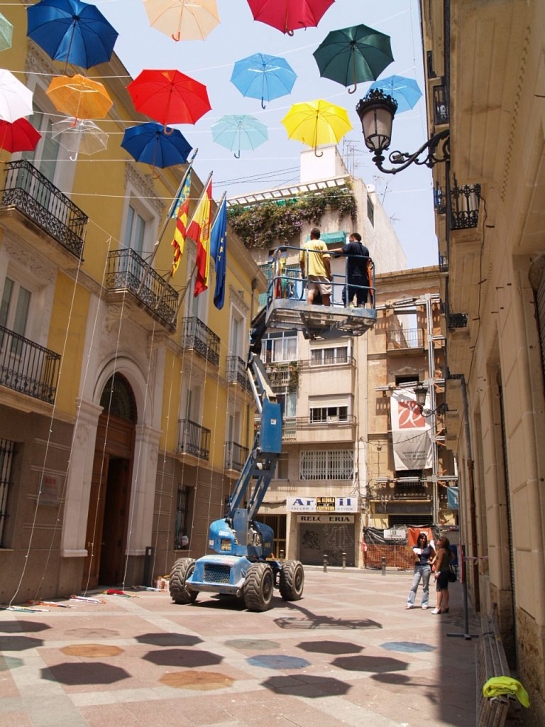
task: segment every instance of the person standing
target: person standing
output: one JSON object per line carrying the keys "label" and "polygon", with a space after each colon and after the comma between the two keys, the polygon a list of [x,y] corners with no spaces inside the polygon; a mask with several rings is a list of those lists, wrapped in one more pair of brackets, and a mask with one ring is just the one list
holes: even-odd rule
{"label": "person standing", "polygon": [[434,566],[434,576],[436,581],[437,599],[437,604],[435,609],[433,609],[432,614],[440,614],[449,612],[449,574],[451,562],[454,556],[450,548],[450,543],[447,537],[440,537],[437,543],[438,547],[435,557],[432,562]]}
{"label": "person standing", "polygon": [[330,264],[330,255],[326,244],[320,238],[320,230],[317,228],[313,228],[310,233],[310,240],[302,245],[300,253],[299,260],[302,277],[307,276],[308,282],[308,287],[307,302],[311,305],[314,301],[315,295],[319,292],[322,297],[322,301],[325,306],[330,306],[332,290],[332,278]]}
{"label": "person standing", "polygon": [[368,273],[369,249],[361,243],[361,235],[354,231],[349,237],[349,242],[342,247],[342,253],[347,256],[347,265],[346,269],[347,281],[347,291],[343,291],[343,301],[346,306],[353,306],[354,297],[356,299],[356,305],[361,308],[367,303],[369,290],[369,277]]}
{"label": "person standing", "polygon": [[431,575],[431,571],[430,560],[435,556],[435,552],[432,546],[428,542],[428,538],[426,532],[420,532],[415,546],[412,548],[416,559],[414,567],[414,573],[412,585],[407,599],[406,608],[408,610],[414,607],[417,590],[421,580],[422,582],[422,593],[421,608],[425,610],[429,605],[429,583]]}

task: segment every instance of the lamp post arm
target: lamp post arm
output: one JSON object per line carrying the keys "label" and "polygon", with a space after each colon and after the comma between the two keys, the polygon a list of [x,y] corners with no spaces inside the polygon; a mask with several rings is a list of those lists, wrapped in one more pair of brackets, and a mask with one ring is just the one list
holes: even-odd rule
{"label": "lamp post arm", "polygon": [[[380,152],[375,152],[373,160],[379,170],[384,173],[389,174],[395,174],[405,169],[413,163],[420,165],[425,165],[431,168],[438,162],[444,162],[450,160],[450,142],[449,129],[446,129],[436,134],[412,154],[406,152],[394,151],[390,152],[388,156],[390,163],[396,165],[395,167],[390,169],[383,167],[384,155]],[[421,159],[420,157],[427,149],[427,156]]]}

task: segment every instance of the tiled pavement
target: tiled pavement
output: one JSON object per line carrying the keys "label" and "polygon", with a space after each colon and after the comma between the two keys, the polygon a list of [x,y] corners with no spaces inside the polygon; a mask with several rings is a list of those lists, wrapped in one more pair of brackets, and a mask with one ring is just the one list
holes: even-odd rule
{"label": "tiled pavement", "polygon": [[[446,635],[464,633],[461,585],[451,584],[451,613],[439,617],[418,608],[406,612],[404,606],[411,579],[408,573],[330,569],[306,568],[305,598],[292,604],[275,597],[273,609],[264,613],[249,613],[232,601],[200,594],[195,605],[176,606],[165,592],[128,591],[133,597],[93,595],[104,602],[61,601],[72,608],[51,608],[46,612],[0,611],[0,727],[141,727],[154,725],[187,727],[337,727],[341,725],[381,727],[469,726],[475,724],[475,649],[478,640]],[[471,630],[476,633],[477,621],[470,619]]]}

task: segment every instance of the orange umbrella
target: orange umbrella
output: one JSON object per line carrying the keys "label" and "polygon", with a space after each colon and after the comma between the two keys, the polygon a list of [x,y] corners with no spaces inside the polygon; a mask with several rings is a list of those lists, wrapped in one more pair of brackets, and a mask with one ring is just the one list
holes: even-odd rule
{"label": "orange umbrella", "polygon": [[54,78],[46,92],[53,103],[58,110],[74,118],[74,125],[78,118],[84,119],[101,118],[105,117],[111,107],[113,102],[103,84],[77,74],[72,77],[62,76]]}

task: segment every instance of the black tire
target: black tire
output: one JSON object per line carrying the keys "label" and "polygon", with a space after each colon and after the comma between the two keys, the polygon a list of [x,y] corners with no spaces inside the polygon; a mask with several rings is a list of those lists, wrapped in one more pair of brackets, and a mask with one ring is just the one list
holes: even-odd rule
{"label": "black tire", "polygon": [[266,611],[270,608],[272,600],[274,588],[274,581],[272,569],[267,563],[259,562],[251,565],[248,571],[243,588],[244,600],[246,607],[249,611],[260,612]]}
{"label": "black tire", "polygon": [[304,570],[301,561],[285,561],[281,567],[279,579],[279,589],[283,600],[288,601],[296,601],[302,598],[304,586]]}
{"label": "black tire", "polygon": [[187,604],[192,603],[197,599],[198,591],[193,591],[186,587],[186,581],[191,575],[195,568],[195,560],[190,558],[181,558],[176,561],[171,571],[169,581],[169,588],[170,596],[176,604]]}

